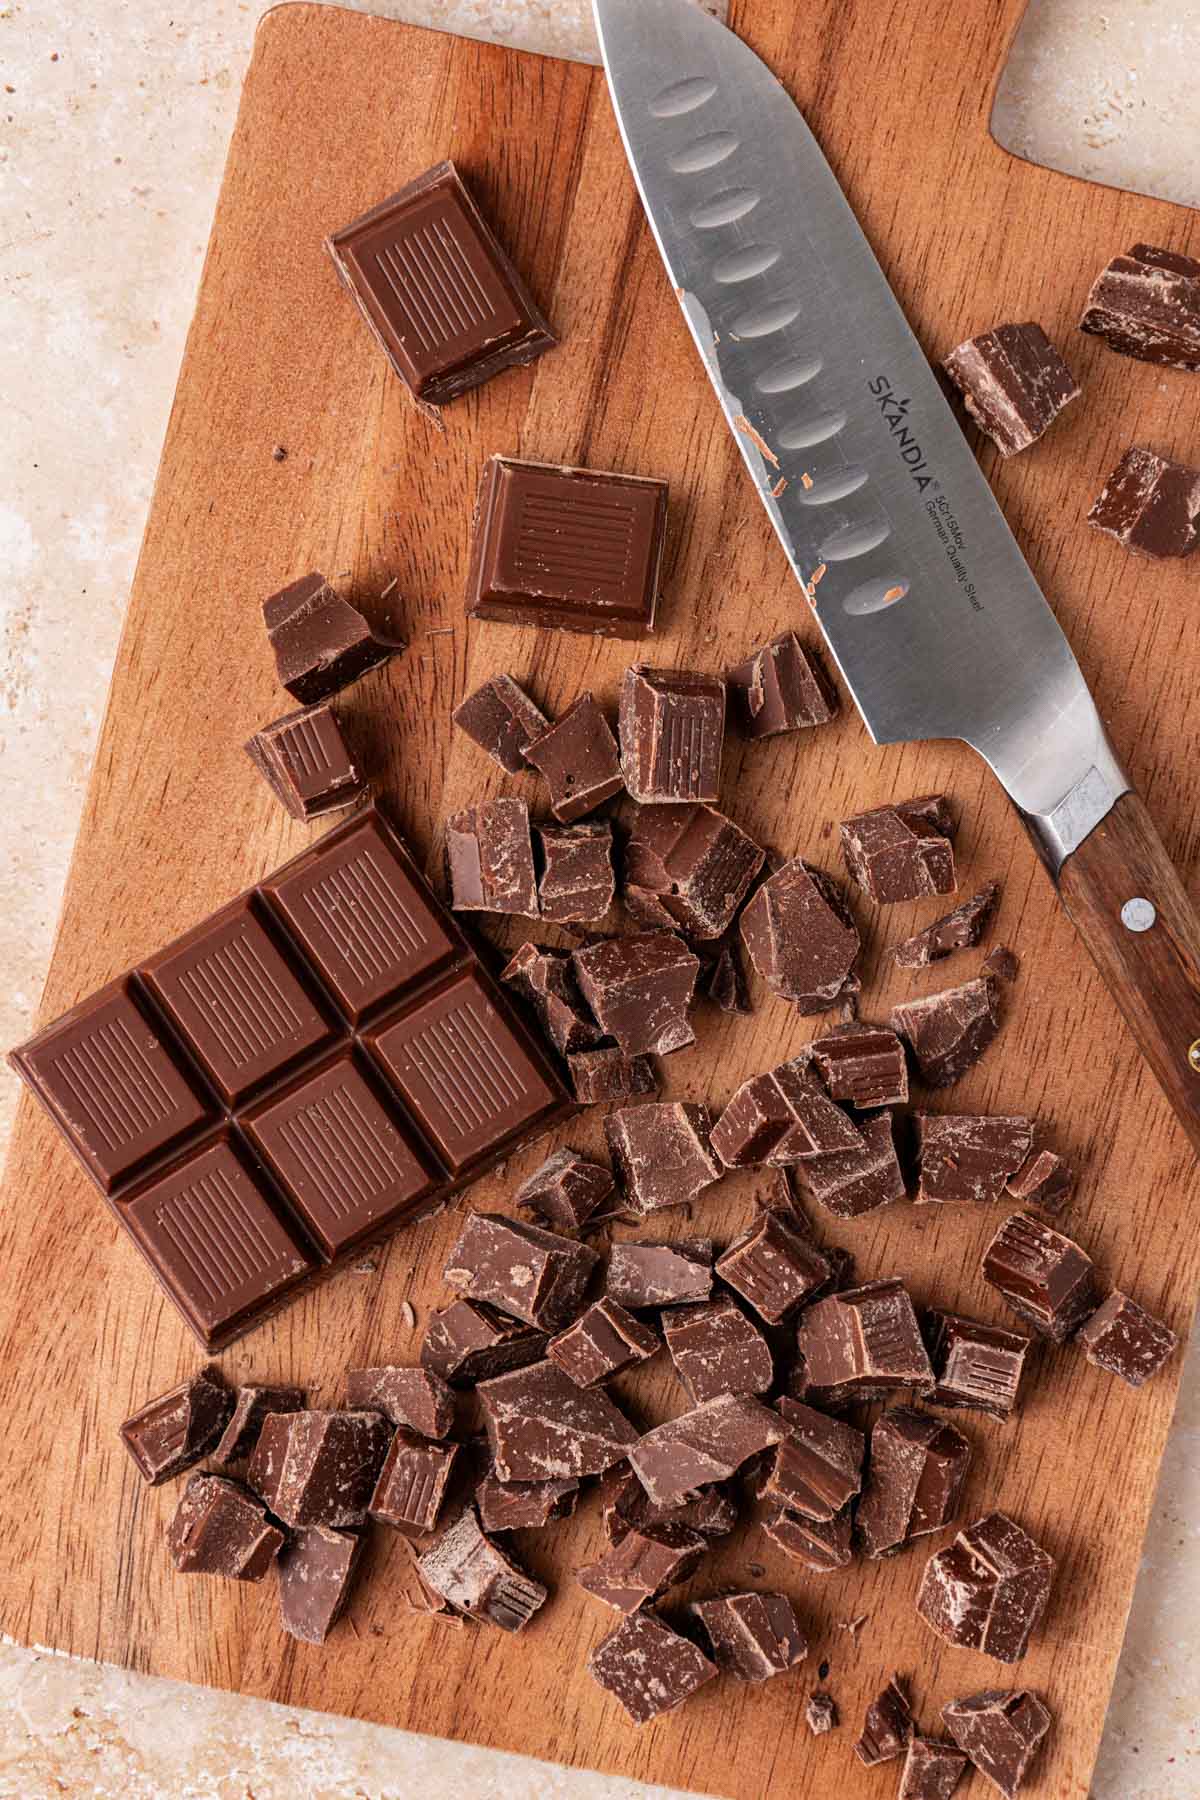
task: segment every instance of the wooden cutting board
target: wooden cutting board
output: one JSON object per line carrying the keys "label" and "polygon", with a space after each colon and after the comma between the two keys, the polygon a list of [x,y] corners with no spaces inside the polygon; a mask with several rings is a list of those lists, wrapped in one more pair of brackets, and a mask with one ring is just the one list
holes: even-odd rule
{"label": "wooden cutting board", "polygon": [[[670,477],[674,496],[658,662],[720,670],[785,625],[815,635],[710,394],[649,238],[596,72],[324,8],[295,5],[264,19],[242,103],[46,989],[50,1018],[297,850],[311,834],[287,821],[240,749],[251,729],[284,709],[260,628],[262,595],[316,565],[333,575],[412,648],[347,696],[348,725],[420,853],[436,869],[438,820],[469,797],[504,785],[494,767],[449,727],[449,708],[488,673],[508,669],[553,710],[588,685],[610,702],[636,647],[464,622],[462,598],[472,500],[484,457],[495,451]],[[559,1591],[520,1640],[418,1616],[400,1539],[380,1529],[348,1623],[323,1653],[277,1632],[273,1590],[175,1577],[160,1538],[179,1489],[144,1490],[115,1435],[123,1416],[197,1366],[197,1349],[43,1118],[26,1102],[19,1117],[0,1213],[1,1625],[12,1637],[160,1673],[723,1795],[866,1796],[890,1791],[895,1772],[864,1772],[849,1750],[865,1702],[895,1667],[910,1676],[927,1730],[946,1698],[1006,1680],[998,1665],[939,1645],[912,1613],[925,1550],[821,1580],[777,1555],[757,1531],[715,1557],[694,1586],[753,1577],[797,1596],[814,1641],[806,1668],[759,1691],[716,1682],[680,1713],[636,1734],[583,1672],[584,1657],[614,1618],[566,1579],[600,1539],[594,1499],[572,1523],[520,1541],[519,1553]],[[1042,445],[1004,467],[984,448],[985,465],[1186,877],[1194,868],[1196,566],[1148,566],[1083,528],[1083,514],[1120,452],[1134,440],[1195,458],[1195,380],[1115,357],[1073,329],[1091,275],[1135,240],[1197,248],[1193,214],[1067,179],[1003,154],[986,132],[991,88],[1022,6],[939,0],[741,0],[733,22],[787,82],[823,141],[931,356],[1001,319],[1037,317],[1066,350],[1086,393]],[[998,934],[1023,956],[1001,1044],[940,1106],[1037,1113],[1081,1171],[1071,1225],[1108,1277],[1187,1332],[1200,1270],[1192,1158],[996,787],[969,753],[945,744],[876,751],[851,707],[834,726],[728,754],[725,805],[762,840],[840,872],[833,821],[867,804],[945,788],[960,815],[964,889],[995,875],[1005,884]],[[1135,1395],[1068,1349],[1035,1353],[1024,1412],[1006,1428],[961,1414],[976,1449],[967,1513],[1004,1506],[1058,1556],[1052,1608],[1017,1678],[1045,1693],[1059,1721],[1029,1796],[1083,1795],[1089,1783],[1180,1368]],[[561,349],[447,409],[440,427],[414,411],[347,300],[322,249],[322,236],[445,155],[456,158],[563,335]],[[394,1240],[371,1273],[346,1272],[220,1358],[230,1379],[295,1379],[330,1404],[346,1366],[416,1355],[404,1303],[426,1319],[457,1224],[451,1215]],[[824,1233],[854,1250],[862,1277],[909,1272],[918,1299],[1002,1320],[977,1265],[1002,1211],[899,1208]],[[811,1027],[761,993],[753,1018],[732,1022],[704,1008],[698,1049],[669,1060],[671,1093],[717,1100],[806,1041]],[[865,1014],[973,972],[978,956],[902,981],[888,972],[883,949],[931,917],[934,905],[874,911],[854,896],[867,942]],[[728,1239],[748,1216],[750,1183],[729,1181],[700,1202],[693,1225]],[[801,1714],[822,1659],[844,1722],[834,1737],[811,1740]],[[648,1420],[680,1404],[668,1370],[655,1367],[634,1402]],[[475,1191],[474,1204],[503,1204],[540,1149]],[[585,1151],[603,1142],[595,1114],[565,1135]]]}

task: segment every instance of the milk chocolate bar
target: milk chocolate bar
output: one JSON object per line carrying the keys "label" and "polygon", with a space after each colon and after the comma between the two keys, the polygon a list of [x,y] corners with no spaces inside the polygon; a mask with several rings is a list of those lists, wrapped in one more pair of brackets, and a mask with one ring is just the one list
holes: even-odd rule
{"label": "milk chocolate bar", "polygon": [[477,1389],[497,1477],[504,1482],[575,1478],[601,1473],[627,1456],[639,1439],[636,1430],[609,1397],[597,1388],[580,1388],[554,1363],[548,1360],[481,1383]]}
{"label": "milk chocolate bar", "polygon": [[502,769],[511,774],[521,773],[527,768],[524,753],[528,746],[550,729],[550,722],[520,686],[509,675],[501,674],[491,678],[464,700],[452,713],[453,723],[482,748]]}
{"label": "milk chocolate bar", "polygon": [[1016,954],[1009,946],[1001,944],[994,947],[985,958],[982,965],[983,974],[994,976],[1008,983],[1015,981],[1019,973],[1020,963]]}
{"label": "milk chocolate bar", "polygon": [[536,835],[541,854],[541,870],[538,883],[538,901],[542,918],[559,923],[600,923],[615,901],[615,876],[612,857],[612,828],[607,822],[588,823],[562,827],[536,826]]}
{"label": "milk chocolate bar", "polygon": [[966,409],[1007,459],[1025,449],[1041,437],[1067,405],[1082,393],[1065,361],[1039,324],[1031,322],[1000,325],[958,346],[944,361],[943,366],[964,397]]}
{"label": "milk chocolate bar", "polygon": [[588,1010],[579,991],[570,957],[567,953],[541,948],[528,942],[521,946],[501,973],[501,980],[513,986],[532,1006],[546,1036],[555,1049],[570,1061],[574,1054],[599,1044],[602,1034]]}
{"label": "milk chocolate bar", "polygon": [[623,679],[618,720],[622,772],[627,792],[640,804],[719,801],[725,723],[725,689],[722,679],[694,672],[659,669],[640,664],[627,669]]}
{"label": "milk chocolate bar", "polygon": [[366,1534],[317,1526],[295,1533],[281,1551],[277,1561],[281,1624],[286,1632],[303,1641],[322,1645],[344,1611],[366,1541]]}
{"label": "milk chocolate bar", "polygon": [[849,873],[870,898],[883,904],[951,893],[957,886],[952,840],[953,827],[944,797],[936,795],[876,808],[843,821],[840,828],[843,853]]}
{"label": "milk chocolate bar", "polygon": [[998,1034],[1000,1023],[996,980],[989,975],[973,979],[958,987],[898,1004],[892,1013],[892,1027],[910,1043],[922,1081],[931,1088],[952,1085],[972,1068]]}
{"label": "milk chocolate bar", "polygon": [[823,872],[795,858],[759,887],[742,912],[739,932],[759,974],[776,995],[792,1002],[803,1015],[831,1010],[847,993],[858,992],[858,983],[853,971],[862,945],[859,933],[835,883]]}
{"label": "milk chocolate bar", "polygon": [[370,786],[346,744],[336,714],[327,702],[288,714],[259,730],[244,745],[247,754],[292,818],[305,821],[348,807],[369,794]]}
{"label": "milk chocolate bar", "polygon": [[681,1525],[661,1523],[630,1529],[601,1559],[578,1570],[577,1582],[588,1592],[619,1612],[630,1615],[694,1573],[708,1548],[707,1539]]}
{"label": "milk chocolate bar", "polygon": [[1088,1361],[1116,1375],[1131,1387],[1139,1387],[1158,1372],[1176,1351],[1179,1340],[1173,1331],[1125,1294],[1115,1290],[1084,1324],[1079,1333]]}
{"label": "milk chocolate bar", "polygon": [[936,1115],[920,1112],[915,1115],[920,1171],[920,1185],[917,1198],[920,1203],[993,1203],[1003,1196],[1007,1182],[1023,1167],[1032,1146],[1032,1120],[1017,1116]]}
{"label": "milk chocolate bar", "polygon": [[1031,1635],[1046,1608],[1054,1571],[1054,1559],[1005,1514],[994,1512],[968,1526],[947,1548],[935,1554],[927,1564],[917,1601],[917,1613],[946,1643],[977,1650],[1007,1664],[1023,1658]]}
{"label": "milk chocolate bar", "polygon": [[917,1537],[943,1529],[957,1513],[971,1458],[971,1447],[967,1439],[952,1426],[912,1407],[894,1407],[883,1413],[872,1428],[868,1475],[856,1515],[856,1526],[867,1555],[876,1558],[894,1552]]}
{"label": "milk chocolate bar", "polygon": [[455,911],[479,911],[537,917],[540,912],[528,806],[522,799],[500,797],[453,814],[446,821],[445,859],[452,906]]}
{"label": "milk chocolate bar", "polygon": [[377,637],[360,611],[337,593],[322,574],[313,571],[263,601],[264,623],[275,658],[279,682],[306,708],[327,700],[404,648],[404,642]]}
{"label": "milk chocolate bar", "polygon": [[808,1652],[808,1642],[793,1602],[781,1593],[751,1592],[725,1594],[690,1604],[688,1611],[704,1630],[714,1660],[724,1672],[743,1682],[760,1683],[802,1663]]}
{"label": "milk chocolate bar", "polygon": [[589,691],[580,695],[554,725],[549,725],[525,747],[525,760],[541,773],[550,789],[550,807],[555,818],[563,823],[575,822],[623,789],[618,746],[606,716]]}
{"label": "milk chocolate bar", "polygon": [[863,1142],[859,1148],[808,1159],[794,1165],[796,1180],[803,1194],[824,1206],[838,1218],[858,1217],[906,1196],[905,1181],[896,1150],[893,1113],[886,1110],[861,1118],[858,1122]]}
{"label": "milk chocolate bar", "polygon": [[628,1208],[644,1217],[662,1209],[687,1204],[721,1177],[723,1169],[711,1146],[712,1116],[707,1106],[682,1102],[648,1103],[620,1109],[605,1118],[605,1134]]}
{"label": "milk chocolate bar", "polygon": [[674,1631],[651,1612],[640,1611],[627,1618],[593,1650],[586,1665],[594,1680],[617,1700],[636,1727],[682,1705],[700,1686],[717,1675],[717,1668],[696,1645]]}
{"label": "milk chocolate bar", "polygon": [[982,1277],[1002,1294],[1014,1311],[1040,1334],[1059,1344],[1067,1340],[1096,1308],[1100,1299],[1093,1262],[1078,1245],[1043,1222],[1025,1214],[1014,1214],[1003,1224],[983,1256]]}
{"label": "milk chocolate bar", "polygon": [[764,862],[764,853],[743,830],[710,805],[689,804],[640,806],[624,854],[625,881],[633,884],[641,895],[652,895],[666,914],[670,924],[683,930],[690,938],[701,941],[719,938],[727,931]]}
{"label": "milk chocolate bar", "polygon": [[1134,553],[1157,561],[1188,556],[1200,541],[1200,469],[1159,455],[1146,447],[1134,446],[1125,453],[1088,513],[1088,523]]}
{"label": "milk chocolate bar", "polygon": [[522,1631],[549,1596],[546,1589],[489,1539],[481,1529],[474,1507],[469,1505],[420,1558],[416,1566],[423,1581],[455,1609],[508,1632]]}
{"label": "milk chocolate bar", "polygon": [[656,1333],[610,1298],[604,1297],[593,1304],[570,1326],[549,1342],[546,1355],[579,1387],[591,1387],[606,1381],[652,1356],[661,1346]]}
{"label": "milk chocolate bar", "polygon": [[887,1685],[866,1709],[863,1732],[855,1745],[855,1754],[864,1765],[871,1766],[894,1759],[903,1754],[914,1729],[910,1702],[899,1676],[893,1676]]}
{"label": "milk chocolate bar", "polygon": [[726,1394],[765,1395],[775,1379],[771,1348],[763,1335],[729,1297],[723,1296],[709,1302],[672,1308],[664,1314],[663,1323],[667,1347],[678,1376],[694,1407]]}
{"label": "milk chocolate bar", "polygon": [[562,1148],[552,1154],[518,1190],[514,1197],[515,1203],[535,1213],[547,1227],[567,1231],[582,1229],[614,1192],[614,1178],[609,1170],[584,1158],[570,1149]]}
{"label": "milk chocolate bar", "polygon": [[838,696],[816,652],[803,647],[794,632],[785,632],[753,652],[745,661],[727,672],[726,683],[731,714],[740,732],[752,741],[829,722],[839,710]]}
{"label": "milk chocolate bar", "polygon": [[1183,254],[1138,243],[1126,255],[1117,257],[1098,275],[1086,302],[1079,329],[1103,338],[1113,351],[1142,360],[1183,370],[1200,371],[1200,262]]}
{"label": "milk chocolate bar", "polygon": [[219,1475],[199,1474],[190,1477],[166,1535],[168,1548],[179,1573],[207,1574],[240,1581],[259,1582],[265,1577],[285,1541],[285,1535],[269,1518],[265,1507],[240,1483]]}
{"label": "milk chocolate bar", "polygon": [[1029,1691],[988,1690],[947,1704],[941,1711],[947,1728],[971,1762],[1006,1800],[1015,1800],[1041,1743],[1052,1725],[1051,1715],[1037,1695]]}
{"label": "milk chocolate bar", "polygon": [[203,1371],[141,1408],[120,1426],[120,1435],[144,1480],[156,1486],[180,1474],[207,1455],[220,1438],[234,1409],[234,1396],[215,1371]]}
{"label": "milk chocolate bar", "polygon": [[729,1014],[748,1015],[752,1010],[749,990],[739,944],[731,939],[721,945],[715,958],[702,969],[700,984],[702,993],[722,1011]]}
{"label": "milk chocolate bar", "polygon": [[922,968],[944,959],[960,948],[972,947],[978,943],[998,902],[1000,892],[999,883],[991,882],[952,911],[904,941],[893,950],[892,955],[897,966],[907,969]]}
{"label": "milk chocolate bar", "polygon": [[934,1405],[983,1411],[1003,1420],[1010,1417],[1016,1407],[1024,1362],[1031,1340],[1019,1334],[952,1314],[935,1312],[927,1315],[927,1340],[936,1383],[927,1395]]}
{"label": "milk chocolate bar", "polygon": [[700,963],[680,940],[667,932],[647,932],[607,940],[573,952],[573,964],[580,988],[602,1030],[615,1039],[620,1050],[630,1057],[653,1053],[665,1055],[693,1044],[695,1038],[689,1020]]}
{"label": "milk chocolate bar", "polygon": [[629,1309],[657,1308],[708,1300],[711,1295],[713,1278],[713,1243],[711,1239],[688,1238],[669,1243],[642,1242],[636,1243],[617,1242],[612,1245],[606,1278],[608,1296]]}

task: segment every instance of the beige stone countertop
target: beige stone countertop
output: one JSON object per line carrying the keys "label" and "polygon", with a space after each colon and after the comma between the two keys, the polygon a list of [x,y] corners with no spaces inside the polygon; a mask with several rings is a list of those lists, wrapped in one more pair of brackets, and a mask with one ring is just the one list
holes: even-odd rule
{"label": "beige stone countertop", "polygon": [[[0,839],[0,1046],[21,1040],[36,1008],[245,65],[264,0],[77,0],[68,8],[0,0],[0,288],[5,302],[0,361],[5,427],[0,444],[0,767],[5,775]],[[672,1800],[667,1792],[541,1764],[0,1645],[0,1796],[171,1796],[183,1800],[383,1800],[420,1793],[425,1800],[520,1794],[547,1800]],[[995,132],[1010,149],[1069,171],[1200,206],[1200,0],[1033,0],[999,94]],[[1096,1800],[1189,1800],[1200,1792],[1200,1369],[1193,1349],[1149,1537],[1093,1795]],[[592,55],[588,0],[391,0],[368,9],[562,55]],[[15,1084],[0,1073],[0,1135],[11,1119]]]}

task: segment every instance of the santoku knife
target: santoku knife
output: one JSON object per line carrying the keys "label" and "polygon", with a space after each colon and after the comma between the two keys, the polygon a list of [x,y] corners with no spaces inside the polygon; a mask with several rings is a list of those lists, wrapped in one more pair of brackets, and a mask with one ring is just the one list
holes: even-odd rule
{"label": "santoku knife", "polygon": [[1081,671],[825,158],[784,87],[745,43],[689,0],[593,0],[607,78],[629,159],[671,282],[762,501],[875,742],[958,737],[984,756],[1019,810],[1072,918],[1198,1152],[1200,1148],[1200,922],[1138,796],[1117,761]]}

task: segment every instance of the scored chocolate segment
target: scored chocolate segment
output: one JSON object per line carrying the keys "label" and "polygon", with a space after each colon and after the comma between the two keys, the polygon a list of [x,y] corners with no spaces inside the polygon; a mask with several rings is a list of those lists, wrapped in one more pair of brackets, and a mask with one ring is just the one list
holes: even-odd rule
{"label": "scored chocolate segment", "polygon": [[927,1399],[939,1406],[979,1410],[1005,1420],[1016,1408],[1025,1357],[1032,1341],[1025,1336],[952,1314],[935,1312],[926,1316],[926,1335],[936,1382]]}
{"label": "scored chocolate segment", "polygon": [[154,1486],[173,1478],[208,1454],[223,1432],[234,1406],[234,1394],[213,1371],[204,1370],[167,1393],[147,1403],[121,1425],[119,1434],[144,1480]]}
{"label": "scored chocolate segment", "polygon": [[722,679],[682,670],[667,671],[639,664],[628,669],[623,680],[619,712],[619,730],[622,772],[628,793],[639,803],[714,802],[719,799],[725,724],[725,689]]}
{"label": "scored chocolate segment", "polygon": [[370,784],[355,761],[341,733],[337,716],[328,701],[290,713],[261,728],[244,745],[247,754],[293,819],[308,820],[350,805],[368,793]]}
{"label": "scored chocolate segment", "polygon": [[924,1390],[933,1384],[932,1370],[920,1333],[912,1301],[899,1280],[880,1280],[817,1302],[804,1312],[797,1333],[797,1345],[804,1358],[809,1391],[818,1404],[838,1405],[850,1401],[885,1397],[894,1389],[914,1386]]}
{"label": "scored chocolate segment", "polygon": [[982,1267],[983,1279],[998,1290],[1017,1314],[1043,1336],[1057,1343],[1063,1343],[1100,1304],[1095,1269],[1091,1260],[1075,1242],[1036,1218],[1018,1213],[1006,1220],[984,1254]]}

